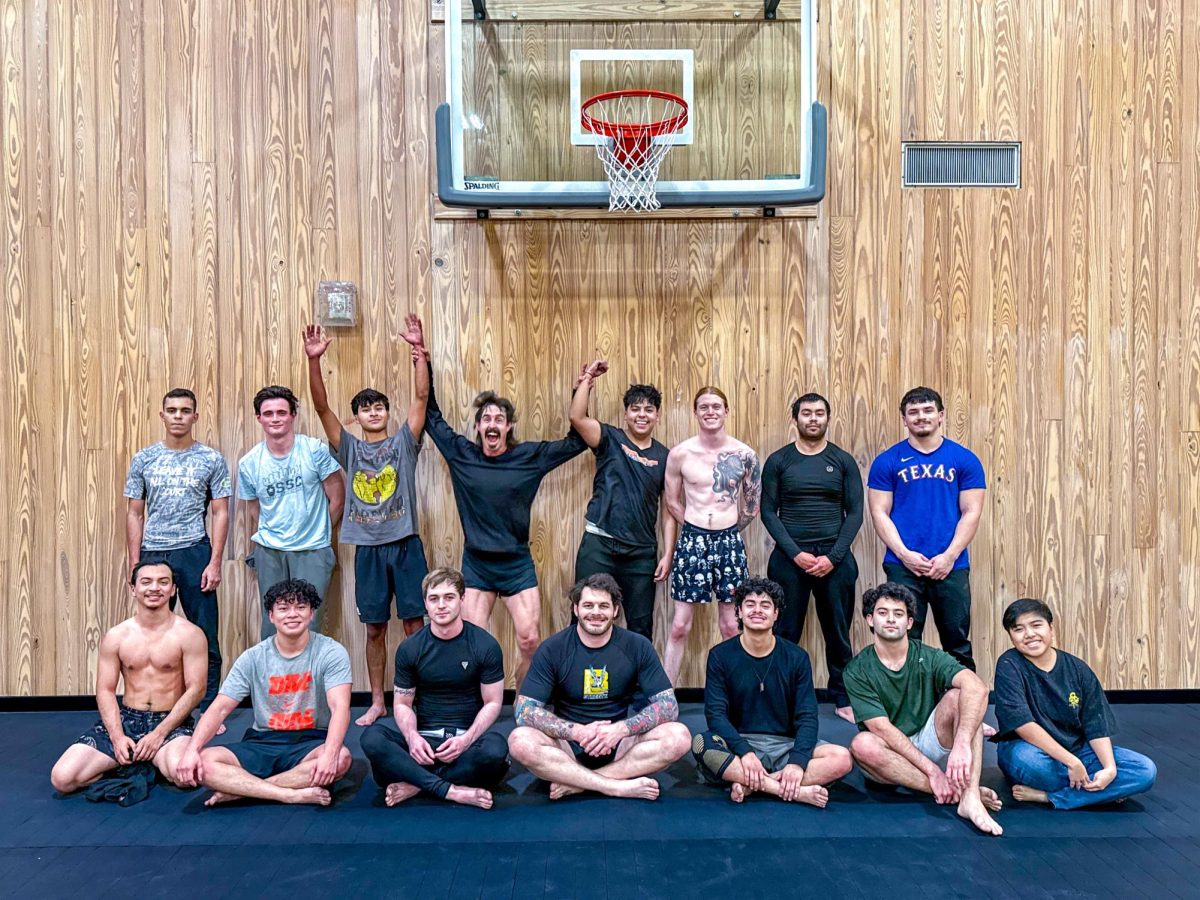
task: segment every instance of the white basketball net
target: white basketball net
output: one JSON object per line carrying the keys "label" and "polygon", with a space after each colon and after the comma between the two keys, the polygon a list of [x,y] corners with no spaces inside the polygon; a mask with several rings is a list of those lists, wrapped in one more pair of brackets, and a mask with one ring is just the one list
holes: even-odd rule
{"label": "white basketball net", "polygon": [[[660,164],[672,147],[665,133],[661,138],[653,137],[646,126],[675,118],[685,109],[679,101],[652,96],[637,96],[621,95],[592,104],[587,110],[595,120],[608,123],[625,123],[633,127],[616,137],[606,136],[611,133],[597,128],[592,129],[603,138],[594,146],[610,186],[610,211],[650,212],[659,209],[661,205],[656,193],[656,187]],[[590,128],[585,118],[584,128]],[[680,121],[677,130],[685,123]]]}

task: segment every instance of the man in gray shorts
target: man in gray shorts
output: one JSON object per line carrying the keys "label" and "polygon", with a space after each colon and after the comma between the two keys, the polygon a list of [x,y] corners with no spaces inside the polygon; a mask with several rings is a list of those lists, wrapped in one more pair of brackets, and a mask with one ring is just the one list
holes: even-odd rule
{"label": "man in gray shorts", "polygon": [[983,717],[988,701],[988,689],[980,679],[947,653],[908,638],[916,605],[914,594],[905,586],[890,581],[864,593],[863,611],[874,640],[847,665],[844,674],[845,685],[860,733],[852,740],[850,752],[868,777],[878,783],[896,785],[933,795],[939,804],[957,803],[957,813],[985,834],[1000,835],[1002,830],[989,813],[1000,810],[1001,801],[994,791],[979,784],[982,761]]}
{"label": "man in gray shorts", "polygon": [[846,748],[818,741],[817,705],[808,655],[797,643],[777,639],[773,630],[785,601],[782,586],[765,578],[749,578],[736,587],[734,601],[742,633],[713,647],[708,654],[705,694],[705,713],[709,731],[693,736],[692,750],[702,775],[711,784],[731,783],[731,800],[741,803],[749,792],[760,791],[788,802],[800,802],[823,808],[828,802],[827,784],[848,774],[853,764]]}

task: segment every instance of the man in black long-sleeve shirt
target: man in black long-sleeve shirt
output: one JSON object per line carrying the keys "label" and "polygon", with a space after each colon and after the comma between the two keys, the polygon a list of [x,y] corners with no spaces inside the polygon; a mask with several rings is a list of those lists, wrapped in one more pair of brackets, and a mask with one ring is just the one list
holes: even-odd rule
{"label": "man in black long-sleeve shirt", "polygon": [[540,594],[529,542],[531,504],[547,473],[585,451],[587,445],[573,428],[563,440],[517,442],[513,433],[517,416],[513,402],[490,391],[479,394],[473,402],[476,437],[474,441],[456,433],[445,421],[437,402],[431,376],[425,429],[448,464],[464,537],[462,571],[466,586],[463,607],[463,619],[486,629],[497,597],[503,598],[512,618],[520,652],[514,679],[518,690],[540,640]]}
{"label": "man in black long-sleeve shirt", "polygon": [[705,714],[709,731],[693,737],[693,752],[702,775],[712,783],[732,782],[731,800],[740,802],[755,789],[779,798],[824,807],[828,801],[827,784],[846,775],[853,764],[847,748],[818,742],[817,708],[808,654],[793,642],[777,640],[773,630],[785,601],[781,586],[767,579],[749,578],[736,588],[734,601],[742,633],[714,646],[708,654],[705,694]]}
{"label": "man in black long-sleeve shirt", "polygon": [[854,457],[826,439],[830,410],[828,400],[819,394],[808,392],[794,401],[791,412],[798,432],[797,440],[772,453],[764,467],[762,519],[776,545],[768,563],[768,576],[783,587],[788,603],[780,618],[776,633],[794,643],[800,640],[808,608],[810,592],[814,596],[818,618],[823,633],[829,678],[828,687],[839,716],[853,722],[853,715],[842,679],[842,671],[853,655],[849,632],[853,617],[858,569],[850,547],[863,519],[863,491],[861,475]]}

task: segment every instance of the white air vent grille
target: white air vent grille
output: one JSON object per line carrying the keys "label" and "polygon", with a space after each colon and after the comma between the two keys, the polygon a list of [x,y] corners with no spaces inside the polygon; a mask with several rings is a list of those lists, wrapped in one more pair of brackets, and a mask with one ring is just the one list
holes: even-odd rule
{"label": "white air vent grille", "polygon": [[976,142],[907,142],[902,145],[903,184],[907,187],[1020,187],[1020,143]]}

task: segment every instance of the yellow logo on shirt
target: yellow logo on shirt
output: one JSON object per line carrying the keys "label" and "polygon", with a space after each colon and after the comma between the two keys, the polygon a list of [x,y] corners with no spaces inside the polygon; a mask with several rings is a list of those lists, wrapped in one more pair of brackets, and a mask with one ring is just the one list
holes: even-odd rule
{"label": "yellow logo on shirt", "polygon": [[606,666],[600,669],[590,668],[584,669],[583,697],[599,699],[607,698],[609,690],[609,679]]}
{"label": "yellow logo on shirt", "polygon": [[352,480],[352,486],[355,496],[364,504],[377,505],[387,500],[395,493],[398,481],[397,474],[393,466],[389,464],[376,474],[370,474],[361,470],[356,471]]}
{"label": "yellow logo on shirt", "polygon": [[1071,708],[1075,709],[1079,708],[1080,702],[1080,697],[1076,692],[1072,691],[1068,696],[1068,702]]}

